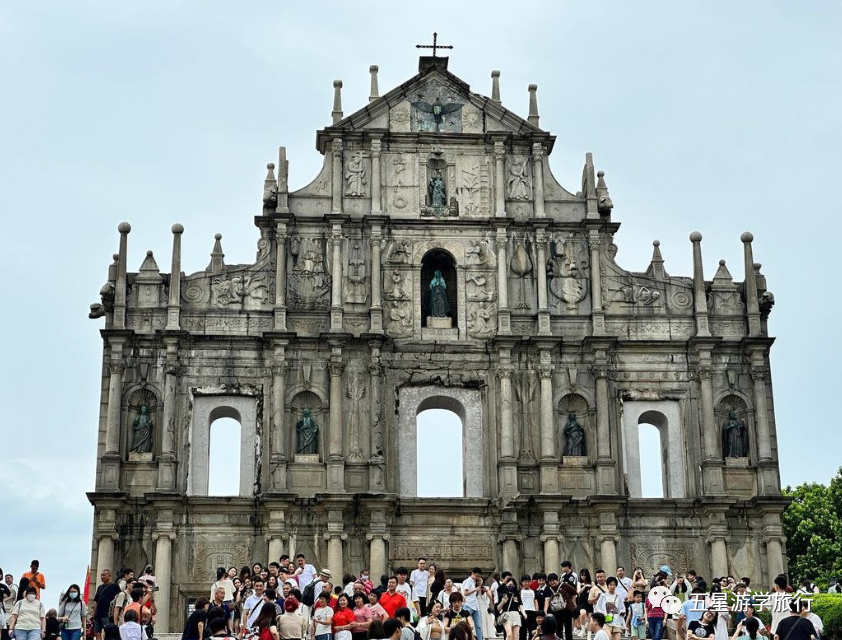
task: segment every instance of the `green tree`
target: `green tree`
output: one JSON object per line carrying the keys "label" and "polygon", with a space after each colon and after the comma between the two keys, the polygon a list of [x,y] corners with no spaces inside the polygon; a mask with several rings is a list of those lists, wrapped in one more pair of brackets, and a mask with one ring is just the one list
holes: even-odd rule
{"label": "green tree", "polygon": [[818,583],[822,590],[826,588],[831,577],[842,577],[842,467],[826,486],[816,483],[802,484],[795,488],[787,487],[783,493],[792,498],[792,502],[783,515],[783,524],[787,542],[789,574],[793,581],[807,578]]}

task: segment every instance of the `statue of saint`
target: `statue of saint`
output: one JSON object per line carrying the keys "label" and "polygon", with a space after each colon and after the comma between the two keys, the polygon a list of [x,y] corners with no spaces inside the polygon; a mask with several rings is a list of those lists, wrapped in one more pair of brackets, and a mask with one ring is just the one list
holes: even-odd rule
{"label": "statue of saint", "polygon": [[133,437],[130,451],[136,453],[152,453],[152,440],[153,422],[148,412],[148,408],[145,404],[140,407],[140,412],[133,421]]}
{"label": "statue of saint", "polygon": [[450,310],[450,305],[447,297],[446,288],[446,283],[440,270],[435,270],[433,278],[430,283],[430,316],[441,318],[448,317]]}
{"label": "statue of saint", "polygon": [[748,433],[744,421],[738,419],[735,411],[729,411],[728,421],[724,426],[724,457],[740,458],[748,456]]}
{"label": "statue of saint", "polygon": [[366,171],[362,152],[357,152],[351,156],[346,169],[346,178],[347,184],[346,195],[353,196],[365,196]]}
{"label": "statue of saint", "polygon": [[312,455],[318,453],[318,436],[319,428],[314,418],[311,416],[310,409],[305,408],[302,413],[302,417],[296,424],[297,441],[296,452],[298,454]]}
{"label": "statue of saint", "polygon": [[577,420],[576,414],[572,412],[568,416],[568,421],[564,427],[565,441],[564,456],[586,456],[585,435],[584,430]]}
{"label": "statue of saint", "polygon": [[447,207],[446,186],[440,174],[437,174],[433,176],[429,184],[429,192],[430,202],[432,207]]}

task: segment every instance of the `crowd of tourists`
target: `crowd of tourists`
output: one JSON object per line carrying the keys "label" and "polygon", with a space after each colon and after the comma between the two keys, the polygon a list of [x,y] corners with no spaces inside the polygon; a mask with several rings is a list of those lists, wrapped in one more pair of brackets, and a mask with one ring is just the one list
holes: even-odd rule
{"label": "crowd of tourists", "polygon": [[[375,581],[367,570],[334,577],[329,569],[317,570],[302,553],[293,558],[285,556],[264,566],[219,567],[207,595],[195,599],[182,634],[182,640],[206,640],[210,638],[236,638],[240,640],[489,640],[502,637],[506,640],[647,640],[663,640],[667,619],[673,619],[679,640],[797,640],[821,639],[823,621],[810,610],[807,596],[818,589],[807,580],[794,590],[784,574],[776,577],[771,592],[753,589],[748,577],[719,576],[707,581],[693,570],[675,571],[665,565],[649,577],[639,566],[628,575],[622,565],[613,571],[580,569],[577,573],[569,561],[562,562],[559,571],[517,576],[508,571],[486,575],[477,567],[466,577],[451,576],[422,557],[411,571],[403,566]],[[47,583],[36,559],[18,581],[8,573],[0,587],[0,628],[3,640],[81,640],[82,635],[99,640],[149,640],[155,636],[157,581],[150,565],[137,578],[131,569],[121,569],[116,576],[107,568],[100,571],[100,585],[87,603],[80,585],[73,584],[61,592],[58,609],[45,610],[40,598]],[[771,625],[765,625],[756,614],[764,608],[771,611]],[[673,597],[670,608],[655,598],[663,593]],[[833,583],[830,592],[842,592],[840,583]]]}

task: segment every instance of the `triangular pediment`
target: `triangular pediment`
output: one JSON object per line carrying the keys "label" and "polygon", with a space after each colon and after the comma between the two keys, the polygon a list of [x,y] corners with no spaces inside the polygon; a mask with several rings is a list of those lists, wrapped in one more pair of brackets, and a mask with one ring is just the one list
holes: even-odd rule
{"label": "triangular pediment", "polygon": [[488,97],[471,91],[468,84],[441,66],[435,66],[427,69],[347,117],[319,132],[318,148],[324,152],[327,141],[338,133],[373,131],[386,131],[397,134],[467,134],[471,135],[500,134],[528,137],[534,141],[543,140],[550,150],[553,139],[551,135],[506,108],[500,103]]}

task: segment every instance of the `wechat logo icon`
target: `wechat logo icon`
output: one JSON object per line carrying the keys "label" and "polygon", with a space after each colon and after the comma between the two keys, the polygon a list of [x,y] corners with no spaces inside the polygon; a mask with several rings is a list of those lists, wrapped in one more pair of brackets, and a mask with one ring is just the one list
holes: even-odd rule
{"label": "wechat logo icon", "polygon": [[654,607],[660,607],[665,613],[674,615],[680,612],[681,608],[681,602],[677,597],[672,594],[668,588],[661,586],[656,586],[649,591],[648,598],[650,604]]}

